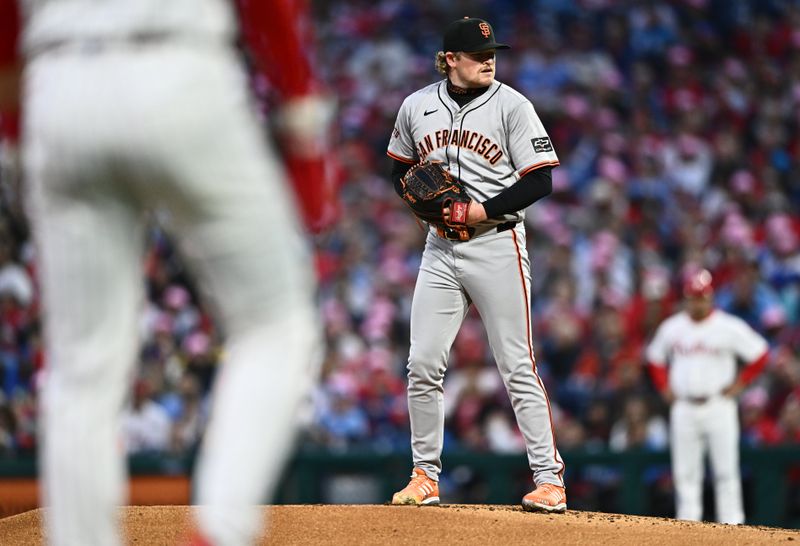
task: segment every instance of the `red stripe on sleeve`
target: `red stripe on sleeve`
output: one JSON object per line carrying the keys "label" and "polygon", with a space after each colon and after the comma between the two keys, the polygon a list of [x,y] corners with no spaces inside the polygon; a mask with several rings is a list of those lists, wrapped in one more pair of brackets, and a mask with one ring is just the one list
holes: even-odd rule
{"label": "red stripe on sleeve", "polygon": [[20,33],[20,15],[16,0],[0,0],[0,140],[7,139],[17,142],[19,134],[19,85],[20,63],[18,47],[18,41]]}
{"label": "red stripe on sleeve", "polygon": [[548,166],[554,167],[560,165],[559,161],[547,161],[534,164],[527,167],[521,170],[519,174],[520,178],[533,171],[543,167]]}
{"label": "red stripe on sleeve", "polygon": [[389,151],[387,151],[387,155],[392,158],[398,161],[409,164],[416,164],[416,161],[413,159],[405,158],[401,156],[396,155]]}
{"label": "red stripe on sleeve", "polygon": [[311,49],[313,39],[308,18],[307,6],[305,0],[237,0],[240,16],[242,35],[258,67],[268,78],[284,99],[302,96],[317,91],[317,85],[308,54]]}
{"label": "red stripe on sleeve", "polygon": [[744,367],[744,368],[740,373],[738,381],[743,385],[747,385],[755,379],[763,370],[768,360],[769,351],[765,351],[763,355]]}
{"label": "red stripe on sleeve", "polygon": [[668,386],[668,374],[667,369],[664,365],[660,365],[655,363],[649,363],[647,367],[652,381],[657,390],[661,393],[665,392]]}
{"label": "red stripe on sleeve", "polygon": [[17,44],[20,28],[20,24],[19,13],[16,0],[0,0],[0,68],[10,67],[15,65],[17,58]]}

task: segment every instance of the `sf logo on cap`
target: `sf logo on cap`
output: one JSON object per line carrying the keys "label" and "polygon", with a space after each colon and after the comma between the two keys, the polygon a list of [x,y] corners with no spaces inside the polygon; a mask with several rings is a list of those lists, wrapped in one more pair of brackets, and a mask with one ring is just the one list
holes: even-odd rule
{"label": "sf logo on cap", "polygon": [[491,34],[491,30],[489,26],[486,22],[481,22],[479,25],[479,29],[480,29],[482,34],[485,38],[489,38],[490,34]]}

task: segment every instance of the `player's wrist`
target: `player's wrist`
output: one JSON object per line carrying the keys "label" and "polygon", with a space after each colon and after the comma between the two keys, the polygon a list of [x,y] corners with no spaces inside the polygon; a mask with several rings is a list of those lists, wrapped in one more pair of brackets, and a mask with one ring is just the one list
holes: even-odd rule
{"label": "player's wrist", "polygon": [[467,224],[472,225],[476,224],[488,219],[488,217],[483,204],[473,200],[470,204],[469,208]]}
{"label": "player's wrist", "polygon": [[490,199],[481,203],[480,204],[482,208],[487,219],[499,216],[497,212],[496,200]]}

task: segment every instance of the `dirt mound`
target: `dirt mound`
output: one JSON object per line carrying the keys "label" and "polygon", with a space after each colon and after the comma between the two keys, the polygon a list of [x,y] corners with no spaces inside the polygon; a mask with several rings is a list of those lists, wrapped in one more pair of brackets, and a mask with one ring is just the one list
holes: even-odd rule
{"label": "dirt mound", "polygon": [[[269,538],[263,537],[259,544],[400,544],[417,545],[421,543],[474,545],[499,544],[506,546],[536,542],[564,545],[593,543],[661,546],[666,543],[715,545],[754,544],[800,544],[800,531],[760,527],[683,522],[667,519],[572,511],[559,515],[525,513],[516,506],[446,505],[438,507],[419,507],[319,505],[273,506],[270,511],[271,529]],[[177,546],[187,536],[190,523],[189,508],[184,506],[144,507],[137,506],[121,509],[130,544]],[[43,544],[42,521],[43,511],[39,509],[0,520],[0,544],[7,546],[34,546]]]}

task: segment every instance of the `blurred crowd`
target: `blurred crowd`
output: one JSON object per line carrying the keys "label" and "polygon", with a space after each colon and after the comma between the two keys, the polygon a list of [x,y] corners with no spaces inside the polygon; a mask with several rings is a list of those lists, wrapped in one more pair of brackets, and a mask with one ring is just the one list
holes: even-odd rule
{"label": "blurred crowd", "polygon": [[[342,216],[335,229],[315,240],[320,302],[328,344],[319,383],[304,415],[303,447],[339,451],[367,449],[383,452],[407,452],[409,439],[405,384],[410,305],[425,235],[392,188],[385,148],[402,98],[438,78],[433,65],[445,24],[464,15],[488,18],[500,40],[513,46],[497,55],[498,77],[530,98],[549,133],[562,164],[553,171],[553,194],[527,210],[528,247],[532,260],[534,345],[538,369],[550,393],[560,449],[664,449],[668,443],[666,411],[647,377],[643,350],[659,322],[681,307],[679,288],[684,272],[702,265],[715,274],[717,305],[744,319],[770,340],[771,354],[767,370],[741,396],[743,443],[753,446],[800,443],[800,2],[788,0],[674,0],[668,1],[604,0],[490,0],[455,3],[441,1],[333,0],[316,4],[319,68],[338,100],[338,156],[341,163]],[[145,258],[147,305],[141,320],[142,351],[123,431],[128,453],[193,450],[203,432],[211,383],[222,358],[221,335],[156,217]],[[20,202],[20,188],[12,169],[4,169],[0,197],[0,454],[22,454],[36,449],[36,394],[44,363],[35,255]],[[445,383],[446,448],[524,454],[524,446],[477,313],[470,312],[454,344]]]}
{"label": "blurred crowd", "polygon": [[[704,0],[640,1],[571,0],[530,2],[500,1],[469,2],[457,12],[446,2],[407,3],[388,2],[328,2],[320,11],[323,66],[340,102],[341,159],[345,168],[344,215],[338,229],[319,244],[322,303],[330,348],[316,399],[312,441],[334,448],[407,449],[407,415],[403,397],[410,304],[424,236],[387,181],[386,142],[400,103],[407,94],[437,79],[432,66],[444,24],[462,15],[486,17],[512,49],[497,53],[497,77],[529,96],[548,130],[562,164],[553,171],[554,193],[527,210],[528,245],[533,267],[534,341],[538,368],[551,395],[560,449],[662,449],[668,444],[666,411],[647,378],[643,350],[659,322],[681,307],[679,288],[684,272],[702,265],[715,275],[718,306],[740,316],[769,339],[772,349],[768,370],[742,395],[744,442],[754,446],[800,441],[800,74],[800,1],[734,2]],[[470,313],[455,341],[445,381],[446,449],[523,453],[524,447],[477,313]]]}

